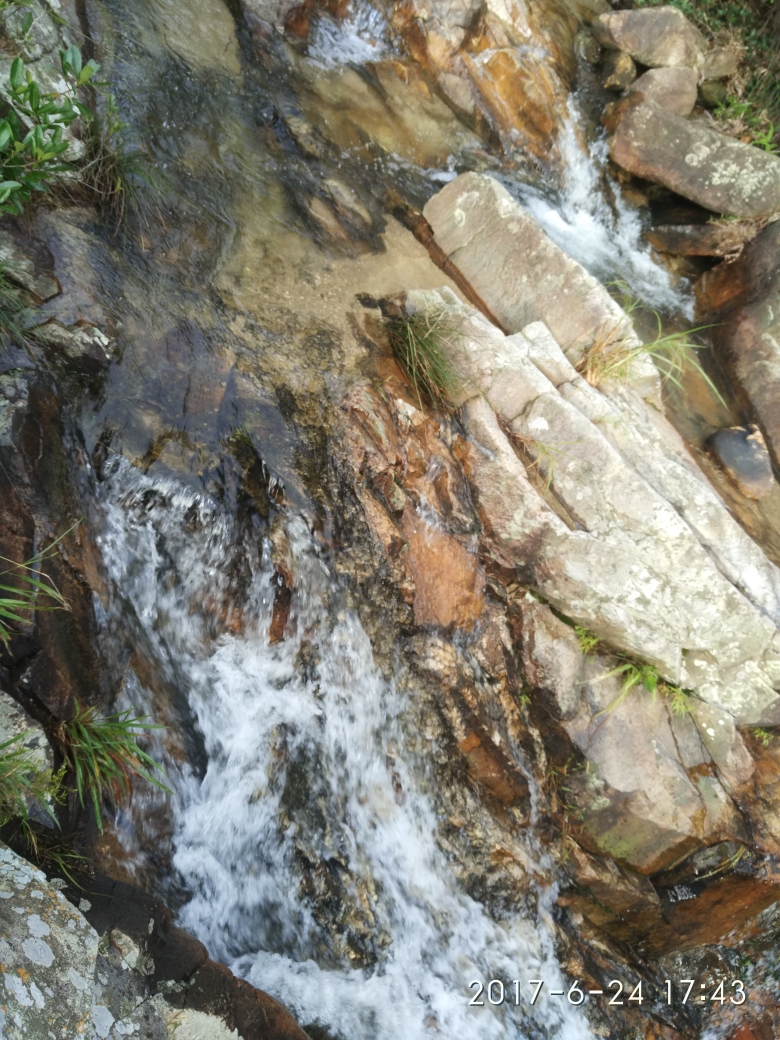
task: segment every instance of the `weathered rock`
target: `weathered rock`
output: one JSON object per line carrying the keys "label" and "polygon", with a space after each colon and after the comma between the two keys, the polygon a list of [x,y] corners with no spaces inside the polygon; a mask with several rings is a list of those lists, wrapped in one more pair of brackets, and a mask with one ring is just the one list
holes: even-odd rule
{"label": "weathered rock", "polygon": [[738,69],[738,61],[733,51],[726,47],[713,47],[706,53],[700,77],[701,81],[717,80],[729,78],[735,75]]}
{"label": "weathered rock", "polygon": [[630,86],[637,79],[637,71],[635,63],[629,55],[619,51],[609,51],[604,61],[602,83],[605,89],[621,92]]}
{"label": "weathered rock", "polygon": [[0,690],[0,745],[14,738],[24,738],[16,740],[11,749],[25,749],[29,761],[34,768],[41,771],[53,768],[53,755],[42,726],[30,716],[4,691]]}
{"label": "weathered rock", "polygon": [[[524,148],[541,159],[549,157],[550,143],[560,128],[567,95],[576,75],[573,42],[579,19],[565,5],[547,2],[532,6],[491,1],[484,5],[475,0],[459,0],[455,3],[410,1],[393,6],[392,25],[401,34],[410,53],[436,80],[439,89],[455,109],[469,117],[476,128],[496,132],[506,150]],[[526,46],[533,37],[536,47]]]}
{"label": "weathered rock", "polygon": [[600,15],[593,21],[592,28],[595,37],[605,46],[615,48],[631,55],[637,62],[650,67],[673,66],[686,66],[699,71],[703,65],[706,42],[702,34],[685,17],[678,9],[670,6],[612,12]]}
{"label": "weathered rock", "polygon": [[736,254],[744,244],[756,235],[756,227],[754,222],[730,222],[722,224],[672,225],[659,225],[651,228],[645,232],[645,239],[660,252],[686,256],[709,256],[722,257]]}
{"label": "weathered rock", "polygon": [[[740,722],[780,716],[780,661],[777,622],[780,618],[780,575],[733,521],[703,478],[683,463],[684,449],[673,451],[658,437],[655,464],[647,465],[648,445],[606,432],[615,423],[648,429],[647,404],[624,388],[606,398],[579,377],[560,350],[533,331],[537,342],[521,334],[505,337],[451,295],[409,293],[414,307],[446,308],[448,319],[463,331],[448,344],[452,361],[475,396],[465,403],[462,414],[471,443],[462,458],[493,553],[562,612],[601,635],[613,645],[652,663],[671,681],[698,690],[703,699],[728,709]],[[547,485],[552,494],[547,500],[534,488],[492,411],[538,456],[540,442],[548,454]],[[736,544],[753,577],[747,584],[733,554]],[[610,403],[622,401],[612,420]],[[480,336],[471,336],[475,324],[484,326]],[[682,504],[686,497],[697,502],[694,508]]]}
{"label": "weathered rock", "polygon": [[759,217],[771,214],[780,208],[780,159],[759,149],[728,137],[709,127],[681,118],[651,103],[643,103],[638,95],[628,97],[610,118],[610,128],[614,130],[609,141],[610,156],[617,165],[642,178],[656,182],[714,212],[746,217]]}
{"label": "weathered rock", "polygon": [[469,551],[454,538],[426,521],[411,509],[404,513],[403,530],[408,540],[408,564],[415,584],[414,607],[415,624],[423,626],[470,628],[481,615],[483,608],[484,575],[475,554]]}
{"label": "weathered rock", "polygon": [[693,69],[686,67],[667,67],[655,69],[650,69],[633,82],[629,88],[629,94],[641,94],[646,102],[653,103],[665,110],[682,117],[690,115],[696,103],[697,95],[697,75]]}
{"label": "weathered rock", "polygon": [[428,201],[423,212],[435,232],[436,241],[482,297],[490,300],[490,307],[507,331],[516,332],[538,319],[546,324],[568,357],[576,363],[586,348],[607,331],[621,329],[630,337],[631,332],[621,308],[615,303],[601,284],[553,243],[530,215],[523,210],[497,181],[484,175],[469,173],[459,176]]}
{"label": "weathered rock", "polygon": [[708,445],[729,477],[746,496],[753,499],[761,499],[770,493],[776,485],[768,452],[762,435],[756,426],[750,428],[736,427],[719,430],[708,440]]}
{"label": "weathered rock", "polygon": [[41,303],[59,294],[60,288],[58,281],[41,269],[40,265],[36,265],[26,251],[20,248],[10,233],[4,230],[0,234],[0,266],[4,276],[29,292],[37,302]]}
{"label": "weathered rock", "polygon": [[698,317],[719,316],[736,310],[748,303],[756,301],[773,291],[780,274],[780,222],[774,221],[759,231],[734,263],[721,264],[704,273],[696,284],[697,304]]}
{"label": "weathered rock", "polygon": [[53,319],[43,324],[35,327],[31,334],[40,341],[52,356],[62,360],[75,370],[87,373],[96,373],[106,368],[112,357],[111,340],[100,329],[87,323],[67,327],[57,320]]}

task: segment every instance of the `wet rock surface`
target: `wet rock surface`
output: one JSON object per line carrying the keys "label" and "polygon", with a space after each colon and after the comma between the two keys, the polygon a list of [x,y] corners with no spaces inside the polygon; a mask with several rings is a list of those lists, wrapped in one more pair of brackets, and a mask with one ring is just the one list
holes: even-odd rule
{"label": "wet rock surface", "polygon": [[747,428],[738,427],[719,431],[710,438],[709,444],[728,475],[745,495],[751,498],[761,498],[772,492],[775,482],[770,459],[762,436],[757,427]]}

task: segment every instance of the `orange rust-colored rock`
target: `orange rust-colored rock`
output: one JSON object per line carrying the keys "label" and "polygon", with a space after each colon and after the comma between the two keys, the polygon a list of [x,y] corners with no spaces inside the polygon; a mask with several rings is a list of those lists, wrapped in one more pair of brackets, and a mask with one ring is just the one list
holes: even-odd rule
{"label": "orange rust-colored rock", "polygon": [[452,536],[438,528],[428,524],[417,515],[408,510],[404,515],[403,530],[408,542],[408,564],[415,582],[414,615],[416,624],[424,626],[471,628],[482,612],[483,604],[484,575],[475,554],[470,552]]}
{"label": "orange rust-colored rock", "polygon": [[503,806],[511,806],[527,797],[527,784],[523,783],[515,768],[510,768],[508,760],[500,751],[487,734],[471,733],[457,745],[465,759],[471,780],[484,788]]}

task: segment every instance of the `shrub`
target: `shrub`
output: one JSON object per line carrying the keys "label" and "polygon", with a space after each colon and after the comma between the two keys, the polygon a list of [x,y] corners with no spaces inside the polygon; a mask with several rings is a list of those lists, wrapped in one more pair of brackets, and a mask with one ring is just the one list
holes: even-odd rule
{"label": "shrub", "polygon": [[59,538],[46,549],[40,552],[24,563],[19,564],[0,556],[0,561],[11,565],[0,573],[0,643],[7,645],[12,633],[12,625],[29,621],[35,610],[68,609],[65,600],[50,578],[39,570],[41,563],[52,556]]}
{"label": "shrub", "polygon": [[67,87],[65,93],[44,92],[20,56],[13,61],[5,92],[9,110],[0,124],[0,164],[3,170],[0,185],[0,212],[21,214],[35,192],[47,192],[55,175],[73,170],[73,166],[62,158],[69,146],[62,134],[81,116],[86,122],[91,119],[90,110],[77,98],[78,90],[91,79],[99,66],[92,60],[83,65],[79,49],[73,46],[60,53],[60,64]]}

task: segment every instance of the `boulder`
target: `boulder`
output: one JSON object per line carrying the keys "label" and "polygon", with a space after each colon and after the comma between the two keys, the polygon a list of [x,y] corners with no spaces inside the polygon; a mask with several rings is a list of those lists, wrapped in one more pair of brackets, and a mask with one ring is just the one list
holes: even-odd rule
{"label": "boulder", "polygon": [[609,140],[610,156],[617,165],[639,177],[661,184],[680,195],[714,212],[744,217],[760,217],[769,215],[780,209],[780,159],[758,148],[726,136],[711,128],[675,115],[652,103],[645,103],[638,93],[623,101],[609,118],[609,128],[613,131]]}
{"label": "boulder", "polygon": [[780,397],[780,221],[770,224],[748,245],[735,263],[720,266],[704,275],[697,286],[697,312],[709,320],[714,319],[713,341],[715,349],[734,383],[743,404],[759,426],[776,471],[780,473],[780,409],[777,404]]}
{"label": "boulder", "polygon": [[699,71],[703,65],[706,42],[699,30],[676,8],[669,6],[612,12],[599,15],[592,23],[593,34],[602,45],[620,50],[628,54],[636,61],[651,68],[667,66],[686,66]]}
{"label": "boulder", "polygon": [[663,109],[681,117],[688,117],[695,107],[697,96],[697,76],[695,70],[687,67],[666,67],[655,69],[650,69],[632,83],[629,88],[629,94],[641,94],[646,102],[654,103]]}
{"label": "boulder", "polygon": [[700,77],[701,81],[726,79],[736,75],[738,68],[737,58],[733,51],[726,47],[713,47],[706,53]]}
{"label": "boulder", "polygon": [[629,55],[619,51],[609,51],[604,62],[602,83],[605,89],[621,92],[631,85],[637,79],[637,71],[635,63]]}

